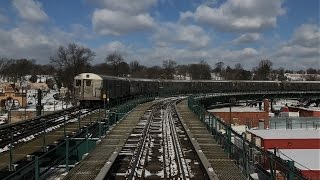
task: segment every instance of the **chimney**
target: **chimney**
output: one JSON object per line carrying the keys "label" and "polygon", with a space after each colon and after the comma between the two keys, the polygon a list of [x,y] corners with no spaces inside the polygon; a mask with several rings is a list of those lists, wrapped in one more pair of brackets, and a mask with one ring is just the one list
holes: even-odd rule
{"label": "chimney", "polygon": [[269,100],[267,99],[263,99],[264,106],[264,110],[265,112],[269,112]]}

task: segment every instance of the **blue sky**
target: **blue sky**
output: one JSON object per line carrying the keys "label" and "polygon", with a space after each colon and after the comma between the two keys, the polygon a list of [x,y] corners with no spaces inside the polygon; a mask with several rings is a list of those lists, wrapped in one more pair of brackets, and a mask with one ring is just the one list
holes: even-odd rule
{"label": "blue sky", "polygon": [[172,59],[179,64],[197,63],[203,60],[213,67],[215,63],[222,61],[227,65],[233,66],[237,63],[241,63],[246,69],[250,69],[258,65],[259,61],[263,59],[271,59],[274,68],[283,67],[289,69],[295,69],[320,68],[320,53],[319,0],[172,0],[56,0],[1,0],[0,5],[0,57],[17,58],[31,58],[36,59],[38,63],[49,63],[49,57],[54,55],[57,48],[73,42],[90,48],[97,53],[93,63],[101,63],[108,54],[115,52],[121,53],[127,62],[137,60],[142,64],[149,66],[161,65],[163,60]]}

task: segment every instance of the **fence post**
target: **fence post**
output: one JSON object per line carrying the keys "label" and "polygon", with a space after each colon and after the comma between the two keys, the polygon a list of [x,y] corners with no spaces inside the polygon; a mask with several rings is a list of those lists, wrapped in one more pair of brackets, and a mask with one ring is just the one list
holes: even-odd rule
{"label": "fence post", "polygon": [[288,163],[289,169],[288,176],[288,180],[294,180],[294,171],[293,173],[294,169],[294,161],[290,161],[289,159]]}
{"label": "fence post", "polygon": [[102,132],[101,121],[99,117],[99,123],[98,121],[99,125],[99,130],[98,135],[99,133],[99,140],[101,137],[101,132],[102,134],[101,130]]}
{"label": "fence post", "polygon": [[246,143],[247,135],[246,133],[242,133],[242,139],[243,145],[242,143],[243,149],[242,147],[243,151],[243,172],[247,177],[247,157],[246,153],[247,153],[246,147]]}
{"label": "fence post", "polygon": [[39,180],[39,157],[37,156],[35,156],[35,180]]}
{"label": "fence post", "polygon": [[65,161],[66,165],[66,170],[68,173],[69,169],[69,139],[70,138],[66,137],[66,153],[65,151],[66,157]]}
{"label": "fence post", "polygon": [[47,151],[46,144],[46,121],[47,123],[46,119],[44,123],[44,128],[43,141],[43,152],[46,152]]}
{"label": "fence post", "polygon": [[88,127],[86,127],[86,153],[90,152],[89,151],[89,146],[88,133]]}
{"label": "fence post", "polygon": [[78,115],[78,130],[79,132],[81,127],[80,123],[80,119],[81,115],[80,116],[81,112],[79,110]]}
{"label": "fence post", "polygon": [[63,124],[64,128],[64,139],[66,139],[66,120],[65,111],[63,112],[64,116],[64,126]]}
{"label": "fence post", "polygon": [[227,148],[229,156],[230,158],[231,154],[231,131],[228,127],[227,129],[227,133],[226,131],[227,135],[227,147],[228,149]]}

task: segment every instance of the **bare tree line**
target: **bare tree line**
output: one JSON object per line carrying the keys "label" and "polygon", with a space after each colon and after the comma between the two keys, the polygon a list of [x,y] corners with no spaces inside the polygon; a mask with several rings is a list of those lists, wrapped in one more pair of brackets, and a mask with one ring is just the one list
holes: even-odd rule
{"label": "bare tree line", "polygon": [[16,59],[0,58],[0,76],[10,78],[13,82],[24,76],[29,75],[44,74],[53,75],[59,86],[63,85],[68,87],[72,87],[73,77],[82,72],[91,72],[100,74],[124,77],[144,78],[163,79],[174,79],[174,75],[182,78],[188,76],[194,80],[202,79],[205,80],[211,79],[211,74],[213,73],[218,77],[228,80],[278,80],[282,81],[286,79],[285,73],[292,73],[309,74],[304,78],[307,80],[319,80],[317,74],[320,74],[320,69],[316,69],[310,68],[305,71],[301,70],[296,72],[282,68],[274,69],[272,67],[273,63],[267,59],[261,60],[258,65],[251,70],[245,70],[241,64],[239,63],[232,67],[228,65],[227,66],[221,61],[215,64],[211,67],[206,61],[201,61],[197,63],[183,65],[179,65],[172,59],[164,59],[161,66],[156,66],[148,67],[140,64],[138,60],[134,60],[129,63],[126,62],[123,55],[116,52],[106,55],[103,63],[91,65],[91,63],[95,56],[95,53],[89,48],[76,44],[72,43],[65,46],[60,46],[54,56],[50,57],[50,64],[40,65],[42,64],[36,64],[36,61],[32,59]]}

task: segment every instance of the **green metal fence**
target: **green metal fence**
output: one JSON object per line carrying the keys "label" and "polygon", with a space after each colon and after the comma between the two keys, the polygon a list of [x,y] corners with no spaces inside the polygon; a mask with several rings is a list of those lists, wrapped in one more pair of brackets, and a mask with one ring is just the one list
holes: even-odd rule
{"label": "green metal fence", "polygon": [[318,117],[276,117],[274,118],[270,118],[269,124],[269,128],[272,129],[310,129],[308,128],[316,129],[320,127],[320,118]]}
{"label": "green metal fence", "polygon": [[247,138],[245,133],[239,134],[226,124],[220,119],[206,111],[203,105],[199,103],[200,97],[190,96],[188,99],[188,107],[197,115],[199,119],[207,128],[214,138],[224,151],[228,155],[231,160],[232,158],[242,171],[244,175],[250,179],[252,179],[255,177],[261,179],[270,179],[275,180],[281,176],[288,180],[299,179],[306,179],[306,177],[303,177],[300,171],[294,165],[294,161],[289,161],[281,159],[276,153],[276,151],[272,152],[262,149],[251,142]]}

